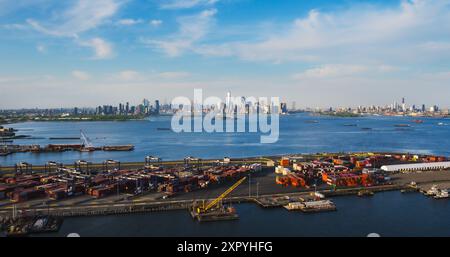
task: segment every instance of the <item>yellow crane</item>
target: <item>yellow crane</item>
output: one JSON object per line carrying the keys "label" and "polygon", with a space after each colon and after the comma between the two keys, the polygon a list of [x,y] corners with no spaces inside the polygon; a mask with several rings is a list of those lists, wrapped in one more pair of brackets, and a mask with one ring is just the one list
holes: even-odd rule
{"label": "yellow crane", "polygon": [[197,207],[196,212],[199,213],[204,213],[206,212],[218,204],[222,200],[226,197],[233,191],[241,184],[246,180],[246,177],[243,177],[218,197],[209,203],[205,206],[204,203],[202,207]]}

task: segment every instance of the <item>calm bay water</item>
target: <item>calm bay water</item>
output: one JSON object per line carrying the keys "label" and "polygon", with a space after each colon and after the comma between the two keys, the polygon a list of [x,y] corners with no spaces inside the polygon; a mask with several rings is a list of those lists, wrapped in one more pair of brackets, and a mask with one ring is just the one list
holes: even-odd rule
{"label": "calm bay water", "polygon": [[[20,161],[25,161],[35,164],[43,164],[50,160],[71,163],[79,159],[97,162],[101,162],[107,159],[114,159],[122,161],[142,161],[146,155],[158,156],[166,160],[171,159],[181,159],[187,156],[194,156],[202,158],[221,158],[225,156],[242,157],[294,153],[305,153],[351,151],[392,151],[431,154],[450,155],[450,126],[444,125],[450,123],[449,119],[424,119],[424,124],[414,124],[411,117],[374,117],[352,118],[312,117],[307,114],[286,115],[280,118],[280,134],[278,142],[273,144],[260,144],[260,133],[175,133],[171,131],[159,130],[157,128],[170,128],[171,117],[158,117],[143,121],[111,122],[31,122],[21,123],[10,125],[20,130],[18,134],[25,134],[30,135],[36,139],[15,140],[15,144],[35,144],[46,145],[52,143],[80,143],[76,140],[49,140],[50,137],[77,137],[82,129],[95,145],[104,145],[131,144],[135,145],[135,150],[131,152],[100,152],[89,153],[71,152],[38,154],[28,153],[23,153],[0,157],[0,165],[13,165]],[[400,130],[393,126],[397,124],[411,124],[411,128]],[[357,123],[357,127],[344,125]],[[319,123],[307,123],[316,119]],[[362,130],[362,128],[372,128],[372,130]],[[437,126],[441,122],[444,126]]]}
{"label": "calm bay water", "polygon": [[208,223],[201,223],[193,221],[188,211],[176,211],[170,212],[113,216],[70,218],[66,219],[58,234],[46,234],[51,235],[66,236],[70,233],[77,233],[81,236],[173,236],[181,237],[188,236],[218,237],[225,236],[262,236],[266,237],[297,236],[349,236],[364,237],[371,233],[377,233],[383,236],[450,236],[450,200],[434,200],[419,194],[402,194],[398,192],[377,193],[373,198],[360,198],[356,196],[337,197],[333,199],[339,211],[326,213],[306,214],[298,212],[289,212],[283,208],[263,209],[254,204],[239,204],[235,206],[240,216],[240,220]]}
{"label": "calm bay water", "polygon": [[[27,144],[78,143],[78,141],[49,140],[49,137],[68,137],[79,136],[80,128],[87,134],[95,145],[134,144],[136,149],[131,152],[104,152],[84,153],[72,152],[41,154],[23,153],[0,158],[0,166],[12,165],[20,161],[25,161],[35,164],[43,164],[50,160],[71,163],[79,159],[100,162],[107,159],[114,159],[122,161],[142,161],[146,155],[154,155],[166,159],[181,159],[188,155],[204,158],[221,158],[225,156],[240,157],[295,153],[335,152],[340,151],[387,151],[445,155],[450,156],[450,128],[448,119],[425,118],[423,124],[412,123],[413,118],[401,117],[372,117],[354,118],[312,117],[307,114],[281,116],[279,142],[272,144],[259,144],[260,134],[246,133],[179,133],[157,130],[157,128],[170,128],[170,117],[158,117],[143,121],[113,122],[29,122],[10,125],[20,130],[19,134],[29,134],[37,139],[18,140],[14,143]],[[398,192],[377,193],[373,198],[361,198],[350,196],[333,198],[338,208],[337,212],[307,215],[299,213],[290,213],[283,209],[264,210],[253,204],[240,204],[236,206],[240,215],[240,220],[236,221],[201,224],[193,221],[186,211],[115,216],[72,218],[66,219],[58,235],[63,236],[74,231],[82,236],[365,236],[370,233],[378,233],[384,236],[450,236],[450,202],[446,200],[436,201],[417,194],[402,194]],[[394,126],[398,124],[409,124],[413,127],[400,130]],[[357,124],[357,126],[344,126],[347,124]],[[319,123],[309,123],[313,119]],[[361,128],[373,128],[368,131]]]}

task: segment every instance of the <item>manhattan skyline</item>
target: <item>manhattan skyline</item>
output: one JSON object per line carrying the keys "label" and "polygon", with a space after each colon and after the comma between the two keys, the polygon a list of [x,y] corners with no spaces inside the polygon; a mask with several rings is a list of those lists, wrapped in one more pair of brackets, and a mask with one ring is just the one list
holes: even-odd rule
{"label": "manhattan skyline", "polygon": [[266,2],[262,4],[254,0],[172,0],[166,1],[144,0],[53,1],[49,0],[20,1],[0,1],[0,109],[25,108],[50,108],[86,106],[127,101],[138,102],[143,98],[167,100],[177,96],[192,97],[194,88],[202,88],[206,95],[223,96],[225,92],[232,91],[234,95],[249,96],[279,96],[283,102],[295,102],[298,107],[311,107],[384,105],[392,99],[406,98],[412,103],[449,107],[450,79],[450,1],[424,0],[404,1],[300,1]]}

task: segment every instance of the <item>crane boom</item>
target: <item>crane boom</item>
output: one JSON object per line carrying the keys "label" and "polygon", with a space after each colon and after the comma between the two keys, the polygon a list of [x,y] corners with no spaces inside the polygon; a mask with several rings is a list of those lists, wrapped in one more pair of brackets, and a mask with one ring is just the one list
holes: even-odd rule
{"label": "crane boom", "polygon": [[218,203],[224,198],[228,195],[234,190],[241,184],[246,180],[246,177],[243,177],[227,190],[217,198],[209,203],[204,209],[205,212],[214,206]]}
{"label": "crane boom", "polygon": [[93,146],[93,145],[90,141],[88,137],[86,136],[82,130],[80,130],[81,139],[82,143],[83,144],[85,148],[92,148]]}

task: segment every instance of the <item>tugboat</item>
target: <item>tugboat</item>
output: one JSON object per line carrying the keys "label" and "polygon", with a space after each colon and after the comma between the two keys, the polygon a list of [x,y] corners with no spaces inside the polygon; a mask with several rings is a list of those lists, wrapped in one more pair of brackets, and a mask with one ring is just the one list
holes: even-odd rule
{"label": "tugboat", "polygon": [[417,186],[417,183],[413,181],[408,185],[407,184],[406,188],[402,189],[401,192],[402,193],[416,192],[420,190],[419,189]]}

